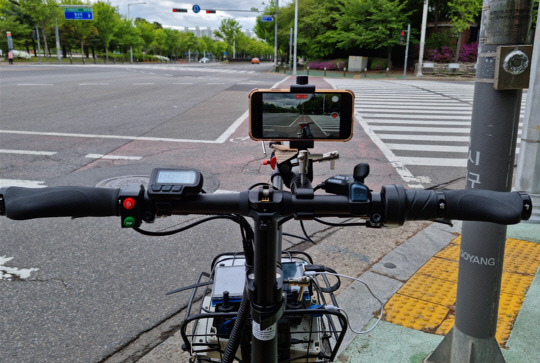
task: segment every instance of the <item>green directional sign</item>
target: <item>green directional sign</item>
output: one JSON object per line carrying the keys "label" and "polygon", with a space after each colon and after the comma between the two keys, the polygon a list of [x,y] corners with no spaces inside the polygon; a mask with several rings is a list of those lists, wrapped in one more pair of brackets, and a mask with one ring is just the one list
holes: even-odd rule
{"label": "green directional sign", "polygon": [[93,20],[93,15],[92,8],[90,7],[68,7],[64,8],[64,16],[66,20]]}

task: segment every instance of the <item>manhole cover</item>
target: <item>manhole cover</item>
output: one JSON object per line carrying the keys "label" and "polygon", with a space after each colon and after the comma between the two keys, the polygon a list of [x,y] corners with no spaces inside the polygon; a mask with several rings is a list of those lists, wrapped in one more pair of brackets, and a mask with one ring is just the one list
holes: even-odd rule
{"label": "manhole cover", "polygon": [[136,176],[130,175],[132,176],[120,176],[107,179],[103,180],[96,184],[96,187],[113,188],[124,188],[131,184],[134,184],[147,186],[149,182],[149,176]]}

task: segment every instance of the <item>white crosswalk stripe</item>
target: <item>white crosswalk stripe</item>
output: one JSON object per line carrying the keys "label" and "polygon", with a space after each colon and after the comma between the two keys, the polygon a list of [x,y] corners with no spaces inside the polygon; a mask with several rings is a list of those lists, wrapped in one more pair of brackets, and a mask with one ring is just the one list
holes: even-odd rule
{"label": "white crosswalk stripe", "polygon": [[[367,80],[325,79],[338,89],[351,89],[355,94],[355,113],[360,123],[366,132],[383,152],[387,158],[413,187],[420,187],[426,177],[414,177],[406,167],[411,166],[435,166],[466,167],[468,155],[469,136],[474,92],[474,82],[458,83],[412,80]],[[521,110],[523,116],[526,103],[526,94],[524,91]]]}

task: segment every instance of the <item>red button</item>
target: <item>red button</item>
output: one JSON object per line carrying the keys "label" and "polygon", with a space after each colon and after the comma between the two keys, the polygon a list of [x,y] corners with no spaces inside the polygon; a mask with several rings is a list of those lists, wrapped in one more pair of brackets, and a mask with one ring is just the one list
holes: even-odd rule
{"label": "red button", "polygon": [[130,210],[134,208],[135,206],[135,200],[133,198],[129,197],[123,201],[123,207],[128,210]]}

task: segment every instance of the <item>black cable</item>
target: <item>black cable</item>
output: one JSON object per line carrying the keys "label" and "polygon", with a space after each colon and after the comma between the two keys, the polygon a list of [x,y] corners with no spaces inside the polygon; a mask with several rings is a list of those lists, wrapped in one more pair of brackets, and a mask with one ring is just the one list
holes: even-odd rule
{"label": "black cable", "polygon": [[138,227],[135,227],[132,229],[144,235],[151,236],[167,236],[182,232],[186,230],[194,227],[198,225],[212,220],[219,219],[228,219],[240,224],[242,223],[237,216],[231,215],[218,215],[214,216],[207,217],[183,227],[174,230],[157,232],[151,231],[143,230]]}
{"label": "black cable", "polygon": [[282,235],[285,236],[286,236],[299,239],[306,242],[309,242],[309,240],[304,237],[288,233],[283,232]]}
{"label": "black cable", "polygon": [[300,224],[303,232],[305,236],[307,241],[315,245],[316,244],[309,236],[306,231],[304,224],[302,220],[300,220]]}
{"label": "black cable", "polygon": [[334,227],[342,227],[361,226],[366,226],[366,223],[364,222],[344,223],[335,223],[324,221],[318,218],[314,218],[315,221],[322,224]]}

